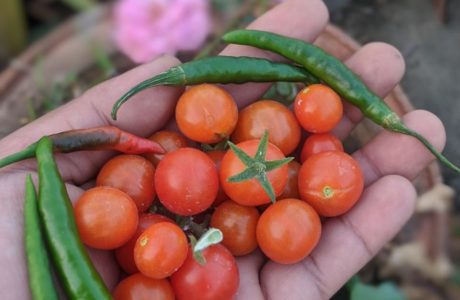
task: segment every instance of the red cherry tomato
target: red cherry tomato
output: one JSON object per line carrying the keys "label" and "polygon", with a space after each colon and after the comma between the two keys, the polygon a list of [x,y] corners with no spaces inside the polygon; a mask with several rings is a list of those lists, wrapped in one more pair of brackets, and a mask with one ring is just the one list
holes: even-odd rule
{"label": "red cherry tomato", "polygon": [[257,240],[262,251],[272,260],[281,264],[291,264],[296,263],[307,257],[317,244],[321,234],[321,224],[319,216],[312,207],[303,201],[296,199],[285,199],[276,202],[265,210],[260,217],[257,227]]}
{"label": "red cherry tomato", "polygon": [[151,278],[159,279],[168,277],[176,271],[184,262],[187,256],[188,244],[185,234],[179,226],[168,222],[161,222],[152,225],[141,234],[136,242],[134,250],[134,257],[136,265],[142,274]]}
{"label": "red cherry tomato", "polygon": [[240,205],[232,201],[226,201],[218,206],[212,215],[210,223],[210,226],[221,230],[224,237],[222,244],[235,256],[240,256],[248,254],[255,250],[257,247],[256,234],[256,228],[259,215],[257,208]]}
{"label": "red cherry tomato", "polygon": [[206,154],[196,149],[190,148],[181,148],[173,152],[167,154],[159,164],[155,176],[155,184],[161,203],[169,210],[177,214],[187,216],[197,214],[205,210],[211,206],[216,197],[218,189],[218,176],[215,164]]}
{"label": "red cherry tomato", "polygon": [[333,135],[329,133],[324,133],[322,134],[313,134],[308,137],[305,141],[301,151],[301,162],[303,163],[306,159],[314,154],[329,151],[344,151],[342,143],[338,138]]}
{"label": "red cherry tomato", "polygon": [[88,246],[99,249],[114,249],[126,243],[135,233],[138,223],[138,212],[135,203],[126,193],[111,187],[95,187],[85,192],[77,201],[74,208],[76,222],[81,239]]}
{"label": "red cherry tomato", "polygon": [[[180,134],[176,132],[172,131],[162,130],[164,131],[159,131],[150,136],[149,139],[158,143],[162,146],[166,153],[172,152],[180,148],[189,146],[185,137]],[[155,154],[150,153],[142,155],[147,159],[156,166],[157,166],[159,162],[164,158],[164,154]]]}
{"label": "red cherry tomato", "polygon": [[[242,205],[253,206],[259,205],[270,202],[270,198],[256,179],[252,179],[240,182],[228,182],[227,179],[232,176],[238,174],[243,171],[246,167],[234,153],[232,150],[228,150],[221,163],[220,176],[221,185],[228,196],[234,201]],[[286,164],[267,173],[267,176],[277,196],[281,194],[286,184],[288,177],[288,167]],[[259,140],[249,140],[236,145],[253,158],[259,145]],[[270,143],[268,143],[268,147],[266,155],[266,160],[276,160],[283,159],[284,155],[277,147]]]}
{"label": "red cherry tomato", "polygon": [[260,139],[267,129],[269,133],[269,141],[280,149],[286,156],[294,151],[300,142],[301,134],[300,126],[292,112],[285,106],[278,102],[271,100],[261,100],[253,103],[240,111],[238,122],[235,130],[232,135],[232,142],[237,143],[253,139]]}
{"label": "red cherry tomato", "polygon": [[167,279],[156,279],[150,278],[145,276],[140,273],[137,273],[122,280],[116,287],[113,293],[114,300],[146,300],[150,299],[169,300],[175,300],[174,292],[171,285]]}
{"label": "red cherry tomato", "polygon": [[294,105],[294,111],[298,121],[305,130],[314,133],[323,133],[331,131],[339,122],[343,113],[343,105],[339,95],[326,85],[318,84],[313,84],[300,91],[296,97]]}
{"label": "red cherry tomato", "polygon": [[198,142],[211,144],[221,141],[226,137],[230,136],[236,125],[238,117],[238,111],[237,106],[231,95],[223,89],[215,85],[207,84],[203,84],[192,87],[185,91],[179,99],[176,108],[176,121],[179,128],[184,135],[193,140]]}
{"label": "red cherry tomato", "polygon": [[278,199],[295,198],[299,198],[298,183],[298,173],[300,169],[301,165],[296,161],[294,160],[288,163],[288,179],[284,189],[282,193],[276,198]]}
{"label": "red cherry tomato", "polygon": [[[207,152],[207,154],[214,162],[217,168],[218,173],[220,169],[221,162],[226,152],[227,151],[213,150],[215,151],[211,151]],[[219,186],[219,187],[217,195],[215,200],[213,204],[216,206],[230,199],[225,193],[220,185]]]}
{"label": "red cherry tomato", "polygon": [[174,223],[172,220],[165,216],[157,214],[152,214],[144,213],[139,215],[139,221],[138,226],[135,233],[129,241],[119,248],[115,249],[115,256],[117,260],[121,267],[126,273],[131,274],[139,272],[134,260],[134,248],[137,240],[140,235],[151,225],[162,222],[167,222]]}
{"label": "red cherry tomato", "polygon": [[329,217],[341,215],[350,209],[360,197],[363,190],[364,182],[363,174],[359,165],[353,158],[344,152],[333,151],[316,154],[307,159],[302,166],[299,172],[299,191],[302,199],[309,203],[320,215]]}
{"label": "red cherry tomato", "polygon": [[110,186],[121,190],[129,195],[135,202],[140,212],[147,210],[152,203],[156,195],[155,191],[154,182],[155,167],[146,159],[140,156],[132,155],[120,155],[111,159],[103,166],[98,175],[96,182],[97,186]]}
{"label": "red cherry tomato", "polygon": [[171,276],[171,282],[175,293],[178,300],[197,300],[226,299],[233,299],[238,289],[239,283],[239,274],[235,259],[229,251],[223,246],[219,244],[206,248],[202,253],[207,262],[201,266],[193,257],[192,251],[189,250],[187,258],[185,262],[181,268]]}

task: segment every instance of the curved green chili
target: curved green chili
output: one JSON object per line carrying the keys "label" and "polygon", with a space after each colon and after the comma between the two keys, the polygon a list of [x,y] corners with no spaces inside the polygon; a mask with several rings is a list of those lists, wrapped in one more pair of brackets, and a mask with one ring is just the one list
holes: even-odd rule
{"label": "curved green chili", "polygon": [[130,97],[147,88],[161,85],[170,86],[178,86],[193,85],[205,83],[219,83],[223,84],[232,83],[263,82],[275,82],[279,81],[288,82],[303,82],[308,84],[319,83],[318,79],[313,76],[301,68],[286,64],[272,62],[263,58],[245,57],[215,56],[192,61],[173,67],[168,70],[138,84],[121,97],[114,105],[112,111],[112,118],[116,120],[118,110]]}
{"label": "curved green chili", "polygon": [[64,184],[53,157],[53,146],[51,141],[48,137],[44,137],[39,141],[36,154],[38,163],[39,181],[39,200],[38,207],[44,230],[53,262],[65,291],[69,299],[92,299],[96,300],[111,299],[110,293],[104,284],[100,276],[93,266],[85,248],[79,237],[73,213],[73,208]]}
{"label": "curved green chili", "polygon": [[[105,126],[95,128],[71,130],[51,135],[49,137],[53,143],[54,148],[56,152],[66,153],[85,150],[115,150],[127,154],[162,153],[164,153],[164,149],[158,143],[145,138],[139,137],[113,126]],[[4,158],[0,159],[0,168],[22,160],[34,157],[38,143],[36,142],[21,150]]]}
{"label": "curved green chili", "polygon": [[28,271],[28,281],[33,300],[57,300],[58,298],[54,285],[50,266],[42,231],[42,227],[40,223],[37,205],[37,198],[34,185],[30,175],[26,176],[26,183],[24,209],[24,240]]}
{"label": "curved green chili", "polygon": [[456,166],[434,148],[431,143],[418,133],[408,128],[383,100],[372,92],[348,67],[339,60],[317,47],[301,40],[286,37],[268,32],[252,30],[237,30],[224,35],[223,40],[229,43],[253,46],[262,49],[271,51],[280,55],[302,66],[312,74],[330,86],[346,100],[360,109],[364,115],[377,124],[388,130],[412,136],[419,140],[425,147],[429,149],[434,156],[450,168],[460,174],[460,168]]}

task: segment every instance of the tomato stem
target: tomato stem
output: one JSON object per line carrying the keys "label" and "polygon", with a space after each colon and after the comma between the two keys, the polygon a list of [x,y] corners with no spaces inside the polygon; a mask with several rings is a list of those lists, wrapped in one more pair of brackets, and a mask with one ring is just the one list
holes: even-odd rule
{"label": "tomato stem", "polygon": [[223,233],[219,229],[215,228],[211,228],[202,235],[198,241],[196,239],[193,235],[189,235],[191,243],[194,259],[201,265],[203,265],[207,262],[201,252],[210,246],[220,243],[223,239]]}
{"label": "tomato stem", "polygon": [[241,172],[227,179],[228,182],[239,182],[255,178],[261,185],[264,190],[268,195],[273,203],[276,201],[276,196],[273,188],[267,176],[267,172],[278,168],[285,164],[286,164],[293,160],[293,157],[283,158],[285,159],[267,161],[265,159],[268,146],[268,131],[266,130],[260,141],[258,148],[254,157],[251,157],[241,149],[228,140],[228,145],[235,154],[243,163],[247,168]]}

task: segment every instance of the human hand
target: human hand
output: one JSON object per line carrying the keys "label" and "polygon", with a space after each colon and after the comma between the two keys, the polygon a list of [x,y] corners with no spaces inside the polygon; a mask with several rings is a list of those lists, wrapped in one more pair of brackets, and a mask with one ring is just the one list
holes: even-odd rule
{"label": "human hand", "polygon": [[[353,155],[361,165],[365,175],[366,189],[358,203],[352,210],[343,216],[325,221],[320,242],[310,256],[300,263],[293,265],[279,265],[268,261],[258,252],[238,259],[240,274],[240,288],[237,299],[328,299],[389,240],[396,234],[412,214],[415,201],[415,190],[409,180],[415,177],[433,158],[418,141],[410,137],[387,132],[383,132]],[[15,152],[44,135],[71,129],[109,125],[114,125],[139,135],[146,136],[166,125],[173,115],[174,106],[182,90],[178,88],[160,87],[146,90],[124,105],[117,122],[110,120],[110,111],[114,101],[131,87],[143,80],[180,63],[174,57],[162,57],[151,63],[139,67],[92,89],[77,99],[17,131],[0,141],[0,158]],[[29,173],[36,174],[36,163],[28,160],[0,170],[0,184],[2,209],[0,213],[0,244],[3,249],[0,254],[0,287],[2,299],[26,299],[30,296],[26,286],[27,273],[23,251],[22,226],[22,210],[25,175]],[[249,28],[274,32],[293,37],[311,41],[321,32],[328,19],[327,11],[321,0],[291,0],[284,2],[255,21]],[[398,83],[404,72],[404,62],[399,52],[391,46],[380,43],[372,43],[363,47],[346,62],[378,95],[384,96]],[[76,200],[83,191],[82,187],[93,179],[102,165],[113,154],[97,152],[82,152],[57,156],[58,163],[72,200]],[[404,117],[405,123],[425,136],[439,149],[445,144],[445,133],[441,123],[433,114],[423,111],[414,111]],[[110,288],[114,287],[118,279],[119,271],[110,252],[91,250],[93,260]],[[226,85],[241,108],[262,95],[268,86],[264,84]],[[346,104],[345,115],[335,133],[343,139],[362,117],[357,109]],[[278,58],[265,52],[247,47],[230,45],[222,53],[226,55],[239,55]]]}

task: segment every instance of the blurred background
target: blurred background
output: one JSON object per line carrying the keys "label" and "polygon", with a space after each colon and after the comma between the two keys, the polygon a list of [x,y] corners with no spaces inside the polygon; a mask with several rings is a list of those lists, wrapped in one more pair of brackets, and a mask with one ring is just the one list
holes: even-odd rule
{"label": "blurred background", "polygon": [[[0,15],[0,138],[82,93],[94,85],[164,53],[176,54],[183,61],[216,53],[222,48],[218,36],[229,30],[243,27],[279,1],[271,0],[118,0],[3,0]],[[460,105],[460,86],[458,77],[460,66],[460,0],[326,0],[331,14],[331,25],[327,27],[316,43],[341,59],[347,58],[362,44],[374,41],[382,41],[395,45],[406,59],[406,73],[401,83],[386,100],[398,113],[403,114],[414,108],[427,109],[439,116],[446,126],[447,134],[446,157],[460,164],[460,136],[458,132]],[[414,181],[419,194],[416,213],[400,234],[390,243],[333,298],[338,299],[460,299],[460,176],[434,163]],[[379,129],[367,122],[357,128],[345,143],[350,152],[369,140]],[[267,95],[288,103],[298,86],[281,83],[272,87]]]}

